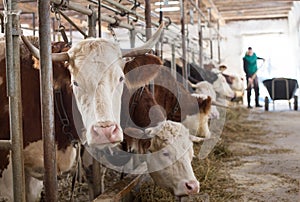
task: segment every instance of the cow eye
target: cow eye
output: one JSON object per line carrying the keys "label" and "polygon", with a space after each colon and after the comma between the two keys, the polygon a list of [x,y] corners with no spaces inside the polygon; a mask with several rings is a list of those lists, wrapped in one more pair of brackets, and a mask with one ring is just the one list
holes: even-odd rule
{"label": "cow eye", "polygon": [[121,82],[125,79],[124,78],[122,75],[119,79],[119,82]]}
{"label": "cow eye", "polygon": [[77,87],[79,86],[77,82],[75,81],[73,81],[73,85]]}
{"label": "cow eye", "polygon": [[169,156],[169,153],[165,151],[163,153],[164,156]]}

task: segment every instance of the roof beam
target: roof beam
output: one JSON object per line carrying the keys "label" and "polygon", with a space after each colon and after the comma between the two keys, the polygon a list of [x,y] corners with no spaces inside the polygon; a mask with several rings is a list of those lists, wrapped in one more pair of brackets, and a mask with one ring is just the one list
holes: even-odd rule
{"label": "roof beam", "polygon": [[236,21],[251,20],[261,20],[274,19],[278,19],[287,18],[287,14],[278,14],[264,15],[260,15],[254,14],[256,15],[239,16],[234,16],[228,17],[226,18],[226,22],[232,21]]}
{"label": "roof beam", "polygon": [[205,5],[206,8],[211,8],[211,11],[212,17],[218,21],[219,21],[220,26],[221,25],[224,25],[225,23],[225,21],[220,13],[218,9],[212,0],[201,0],[201,3]]}

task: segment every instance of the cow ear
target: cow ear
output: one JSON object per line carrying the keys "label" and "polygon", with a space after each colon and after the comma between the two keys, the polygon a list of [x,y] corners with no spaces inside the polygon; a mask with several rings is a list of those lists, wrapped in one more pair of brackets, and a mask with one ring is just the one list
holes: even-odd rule
{"label": "cow ear", "polygon": [[151,145],[151,139],[146,139],[144,140],[143,140],[142,144],[142,148],[143,148],[147,151],[148,151]]}
{"label": "cow ear", "polygon": [[138,88],[148,84],[152,80],[157,76],[161,67],[161,65],[153,64],[148,64],[146,65],[140,66],[125,73],[126,80],[126,84],[129,89]]}

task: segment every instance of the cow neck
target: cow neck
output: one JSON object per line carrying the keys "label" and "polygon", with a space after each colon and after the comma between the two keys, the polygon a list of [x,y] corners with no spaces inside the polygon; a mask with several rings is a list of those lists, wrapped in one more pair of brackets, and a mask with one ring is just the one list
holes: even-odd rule
{"label": "cow neck", "polygon": [[142,96],[143,92],[145,88],[145,86],[143,86],[136,90],[132,96],[132,102],[130,103],[129,110],[129,116],[127,119],[126,124],[126,128],[128,125],[128,123],[131,118],[130,117],[133,117],[135,110]]}
{"label": "cow neck", "polygon": [[54,97],[56,112],[58,116],[62,126],[62,130],[63,134],[67,136],[71,143],[76,148],[79,142],[74,136],[71,132],[70,120],[67,114],[63,101],[62,91],[60,87],[59,89],[54,89]]}

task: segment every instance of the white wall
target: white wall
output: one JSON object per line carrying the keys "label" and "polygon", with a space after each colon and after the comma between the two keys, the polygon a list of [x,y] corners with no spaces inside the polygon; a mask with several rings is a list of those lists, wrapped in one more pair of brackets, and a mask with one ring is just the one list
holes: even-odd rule
{"label": "white wall", "polygon": [[298,83],[300,80],[300,59],[299,55],[300,51],[300,2],[294,2],[294,6],[292,10],[290,11],[289,16],[289,26],[290,42],[292,46],[293,56],[294,60],[295,68],[297,71],[297,75]]}
{"label": "white wall", "polygon": [[[242,59],[248,47],[251,46],[258,56],[263,57],[268,60],[266,61],[267,65],[273,58],[269,58],[277,54],[270,54],[278,49],[277,53],[287,53],[291,47],[289,46],[282,47],[282,44],[286,44],[285,42],[288,36],[288,20],[281,19],[279,20],[257,20],[241,21],[228,23],[220,28],[220,33],[224,38],[221,42],[221,63],[227,66],[228,68],[227,72],[232,73],[236,73],[240,75],[244,75],[242,61]],[[282,58],[282,60],[286,60],[286,58]]]}

